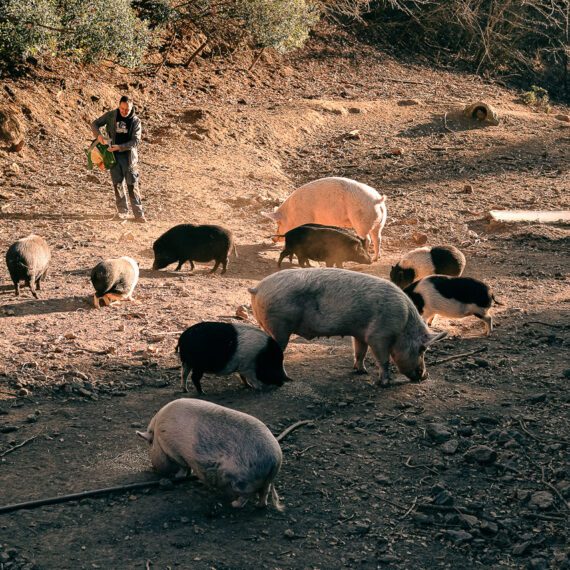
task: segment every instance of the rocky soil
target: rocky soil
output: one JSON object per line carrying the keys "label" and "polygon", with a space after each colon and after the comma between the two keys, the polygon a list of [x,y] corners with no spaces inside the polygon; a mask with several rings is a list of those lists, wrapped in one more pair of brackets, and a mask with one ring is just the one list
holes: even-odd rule
{"label": "rocky soil", "polygon": [[[0,482],[2,505],[154,479],[147,450],[135,434],[163,404],[181,396],[175,345],[178,332],[203,319],[232,320],[239,305],[249,305],[248,287],[275,270],[279,249],[268,238],[274,227],[261,213],[280,203],[299,184],[327,175],[343,175],[368,183],[387,195],[388,216],[379,263],[349,268],[385,277],[398,256],[421,243],[458,245],[468,257],[466,274],[489,282],[504,306],[494,308],[496,331],[487,339],[480,321],[436,319],[434,328],[450,334],[427,354],[429,381],[412,385],[399,376],[388,390],[372,386],[374,364],[369,378],[352,375],[350,339],[293,340],[286,352],[287,371],[296,381],[277,390],[252,393],[235,378],[204,378],[205,398],[258,416],[277,434],[299,420],[310,420],[283,439],[284,464],[277,485],[287,510],[235,509],[192,479],[0,515],[0,569],[65,568],[327,569],[332,568],[570,568],[567,546],[570,485],[568,412],[569,346],[568,227],[531,224],[493,225],[485,217],[490,209],[569,209],[570,124],[566,107],[547,115],[532,112],[518,102],[518,94],[472,76],[410,64],[337,33],[313,39],[306,49],[286,59],[269,56],[247,73],[247,62],[197,58],[195,69],[164,68],[158,76],[106,68],[65,70],[56,63],[32,77],[4,83],[0,100],[16,108],[26,129],[26,143],[20,152],[0,151],[0,249],[33,231],[44,236],[53,248],[52,272],[39,301],[26,291],[16,300],[6,268],[0,271]],[[86,170],[84,152],[90,140],[89,121],[113,106],[126,89],[133,94],[143,122],[142,179],[148,225],[112,221],[114,210],[109,176]],[[209,267],[200,264],[194,272],[152,271],[152,243],[165,229],[182,222],[220,223],[234,230],[239,251],[226,276],[208,276]],[[101,258],[130,254],[141,263],[136,303],[94,310],[88,272]],[[496,106],[502,121],[496,127],[461,118],[462,106],[481,99]]]}

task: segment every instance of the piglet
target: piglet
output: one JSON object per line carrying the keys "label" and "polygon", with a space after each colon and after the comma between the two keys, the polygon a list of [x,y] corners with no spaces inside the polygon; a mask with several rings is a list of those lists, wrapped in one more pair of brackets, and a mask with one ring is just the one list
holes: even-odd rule
{"label": "piglet", "polygon": [[251,497],[258,497],[258,506],[266,507],[268,499],[277,510],[283,510],[274,482],[282,463],[282,453],[279,443],[264,423],[253,416],[202,400],[186,398],[173,401],[162,407],[151,420],[146,432],[135,432],[151,445],[150,458],[154,469],[162,474],[184,475],[188,469],[204,483],[225,493],[233,499],[232,506],[243,507]]}
{"label": "piglet", "polygon": [[181,375],[181,389],[187,393],[188,375],[192,372],[191,378],[199,394],[203,393],[200,380],[206,372],[218,375],[226,375],[237,372],[245,385],[259,390],[263,384],[281,386],[289,379],[283,367],[283,352],[274,339],[258,328],[248,324],[215,322],[202,322],[189,327],[180,337],[177,346],[182,366]]}
{"label": "piglet", "polygon": [[415,281],[427,276],[436,274],[441,275],[460,276],[465,268],[466,262],[465,256],[460,250],[453,246],[427,246],[412,250],[402,257],[396,265],[391,267],[390,276],[390,280],[403,289]]}
{"label": "piglet", "polygon": [[138,282],[139,276],[139,267],[136,261],[132,257],[124,256],[119,258],[105,260],[97,264],[93,269],[91,273],[91,281],[95,290],[93,301],[95,307],[99,309],[101,300],[106,307],[113,302],[127,301],[133,301],[132,294]]}
{"label": "piglet", "polygon": [[222,275],[226,272],[229,261],[229,254],[232,249],[234,254],[237,258],[236,247],[231,233],[228,229],[215,225],[180,224],[170,229],[159,237],[153,244],[154,256],[153,270],[162,269],[173,263],[177,263],[176,271],[179,271],[185,262],[189,262],[192,270],[194,270],[194,261],[207,262],[214,260],[215,264],[211,272],[214,273],[222,263]]}
{"label": "piglet", "polygon": [[450,277],[442,275],[433,275],[415,282],[405,288],[404,292],[408,295],[426,322],[430,325],[437,314],[450,318],[463,318],[469,316],[474,316],[484,321],[487,335],[493,330],[493,320],[489,313],[492,304],[503,305],[495,299],[489,286],[482,282],[473,278],[465,277]]}
{"label": "piglet", "polygon": [[15,242],[8,248],[6,255],[6,261],[7,267],[15,288],[15,295],[19,297],[20,289],[19,281],[23,281],[29,287],[32,294],[35,298],[39,298],[36,290],[41,291],[41,282],[46,276],[51,257],[50,249],[46,241],[42,237],[32,234]]}
{"label": "piglet", "polygon": [[371,264],[371,258],[365,248],[366,239],[361,239],[347,232],[340,228],[315,224],[306,224],[288,231],[285,235],[285,247],[281,253],[278,262],[279,269],[284,258],[288,256],[291,262],[293,255],[297,256],[301,267],[310,266],[309,259],[317,261],[325,261],[327,267],[337,266],[342,269],[344,261],[352,261],[358,263]]}

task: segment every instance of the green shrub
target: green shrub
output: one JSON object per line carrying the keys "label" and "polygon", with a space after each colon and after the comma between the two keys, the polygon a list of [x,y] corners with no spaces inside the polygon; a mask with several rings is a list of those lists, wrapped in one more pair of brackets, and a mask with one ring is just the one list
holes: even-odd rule
{"label": "green shrub", "polygon": [[62,35],[60,47],[61,51],[74,53],[81,61],[92,62],[105,58],[112,59],[125,66],[132,67],[141,62],[150,38],[146,23],[138,19],[128,0],[61,0],[61,26],[69,32]]}
{"label": "green shrub", "polygon": [[243,20],[245,29],[250,33],[256,44],[260,47],[271,47],[281,52],[286,52],[302,46],[308,37],[310,30],[315,26],[319,19],[319,14],[314,4],[305,0],[236,0],[236,11],[238,18]]}
{"label": "green shrub", "polygon": [[27,57],[39,55],[43,50],[55,47],[56,39],[55,30],[59,24],[55,2],[51,0],[0,0],[0,67],[6,70],[14,70],[21,66]]}
{"label": "green shrub", "polygon": [[533,108],[544,112],[549,113],[551,109],[549,102],[549,98],[548,91],[540,86],[532,85],[530,90],[523,93],[522,98],[524,103]]}

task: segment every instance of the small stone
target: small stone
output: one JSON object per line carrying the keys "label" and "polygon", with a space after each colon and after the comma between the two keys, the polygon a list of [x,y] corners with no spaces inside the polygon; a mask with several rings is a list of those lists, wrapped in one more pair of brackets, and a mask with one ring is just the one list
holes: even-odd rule
{"label": "small stone", "polygon": [[493,535],[497,533],[498,531],[498,526],[495,522],[483,520],[480,525],[480,529],[484,534]]}
{"label": "small stone", "polygon": [[348,111],[350,114],[359,114],[363,113],[363,109],[358,107],[350,107],[349,106]]}
{"label": "small stone", "polygon": [[466,194],[473,194],[474,190],[472,184],[465,184],[463,188],[463,193]]}
{"label": "small stone", "polygon": [[480,523],[479,519],[473,515],[461,514],[459,518],[466,526],[467,524],[467,528],[474,528],[479,527]]}
{"label": "small stone", "polygon": [[64,334],[64,338],[68,340],[76,339],[77,338],[75,334],[76,333],[71,332],[67,332]]}
{"label": "small stone", "polygon": [[425,514],[421,513],[414,513],[412,519],[416,524],[421,525],[428,525],[432,523],[433,523],[433,517],[431,517]]}
{"label": "small stone", "polygon": [[93,395],[94,394],[90,391],[82,387],[80,387],[77,389],[77,393],[82,396],[85,397],[92,397]]}
{"label": "small stone", "polygon": [[445,533],[447,537],[451,539],[454,543],[459,544],[470,541],[474,538],[472,534],[463,530],[446,530]]}
{"label": "small stone", "polygon": [[291,529],[289,528],[284,531],[284,536],[289,539],[291,539],[295,538],[295,532]]}
{"label": "small stone", "polygon": [[21,170],[20,166],[15,162],[14,162],[9,166],[9,170],[12,174],[16,175],[20,174]]}
{"label": "small stone", "polygon": [[458,434],[464,437],[469,437],[473,435],[473,428],[470,426],[462,426],[458,428]]}
{"label": "small stone", "polygon": [[397,102],[398,106],[410,106],[421,105],[420,101],[416,99],[402,99]]}
{"label": "small stone", "polygon": [[474,358],[474,362],[478,367],[482,368],[486,368],[490,366],[490,364],[488,360],[481,358]]}
{"label": "small stone", "polygon": [[38,419],[37,415],[33,414],[31,414],[26,417],[26,422],[31,423],[35,423],[39,420]]}
{"label": "small stone", "polygon": [[528,565],[528,569],[531,570],[546,570],[550,567],[546,560],[543,558],[533,558],[529,561]]}
{"label": "small stone", "polygon": [[562,480],[562,481],[557,482],[556,487],[558,490],[562,495],[562,496],[566,498],[570,496],[570,482],[566,480]]}
{"label": "small stone", "polygon": [[388,475],[380,473],[375,475],[375,481],[379,484],[388,486],[392,484],[392,482],[388,476]]}
{"label": "small stone", "polygon": [[18,392],[18,396],[21,397],[27,397],[31,395],[31,391],[25,388],[21,388]]}
{"label": "small stone", "polygon": [[531,545],[531,541],[525,541],[516,544],[513,546],[512,551],[513,555],[518,556],[523,555],[528,549]]}
{"label": "small stone", "polygon": [[396,147],[398,148],[393,148],[388,151],[389,154],[395,156],[400,156],[404,154],[404,149],[400,147]]}
{"label": "small stone", "polygon": [[485,445],[476,445],[467,450],[464,455],[465,460],[469,462],[475,462],[481,465],[489,465],[495,462],[497,458],[497,454],[494,450],[489,447]]}
{"label": "small stone", "polygon": [[545,402],[547,398],[547,394],[545,393],[536,393],[538,394],[533,394],[527,397],[526,401],[532,404],[540,403]]}
{"label": "small stone", "polygon": [[344,136],[344,138],[350,140],[359,140],[361,139],[361,135],[359,130],[358,129],[347,132]]}
{"label": "small stone", "polygon": [[554,496],[550,492],[546,491],[539,491],[532,494],[529,504],[532,507],[536,507],[542,510],[546,510],[553,506],[554,500]]}
{"label": "small stone", "polygon": [[140,428],[144,427],[142,423],[140,422],[132,422],[130,425],[131,428]]}
{"label": "small stone", "polygon": [[451,439],[441,445],[440,449],[443,453],[447,455],[451,455],[455,454],[457,450],[459,445],[459,441],[455,439]]}
{"label": "small stone", "polygon": [[554,118],[560,121],[566,122],[570,122],[570,115],[562,114],[558,114],[554,116]]}
{"label": "small stone", "polygon": [[434,500],[434,504],[437,505],[449,506],[449,505],[453,504],[454,500],[450,492],[446,490],[443,490],[435,496]]}
{"label": "small stone", "polygon": [[16,431],[19,430],[19,426],[13,425],[9,425],[5,424],[0,426],[0,433],[11,433]]}
{"label": "small stone", "polygon": [[383,564],[388,564],[386,565],[397,563],[399,560],[398,556],[387,554],[379,557],[378,558],[378,562],[382,563]]}
{"label": "small stone", "polygon": [[451,433],[444,424],[438,423],[430,423],[427,427],[427,433],[429,437],[437,443],[441,443],[446,441],[450,439],[452,434]]}
{"label": "small stone", "polygon": [[412,235],[412,240],[418,245],[422,245],[426,244],[428,240],[428,236],[426,234],[419,232],[414,232]]}

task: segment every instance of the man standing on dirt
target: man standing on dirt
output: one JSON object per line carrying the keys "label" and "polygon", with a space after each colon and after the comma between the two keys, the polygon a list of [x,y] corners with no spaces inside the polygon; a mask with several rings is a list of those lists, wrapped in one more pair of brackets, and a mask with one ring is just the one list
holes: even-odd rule
{"label": "man standing on dirt", "polygon": [[[114,153],[116,163],[110,171],[115,194],[117,211],[116,219],[125,219],[128,214],[128,205],[124,185],[126,181],[129,198],[136,222],[146,223],[139,191],[138,146],[141,140],[141,122],[135,111],[132,101],[128,96],[124,95],[120,100],[118,109],[107,112],[92,123],[91,128],[98,141],[102,144],[108,145],[108,150]],[[105,125],[108,139],[105,139],[100,130]]]}

